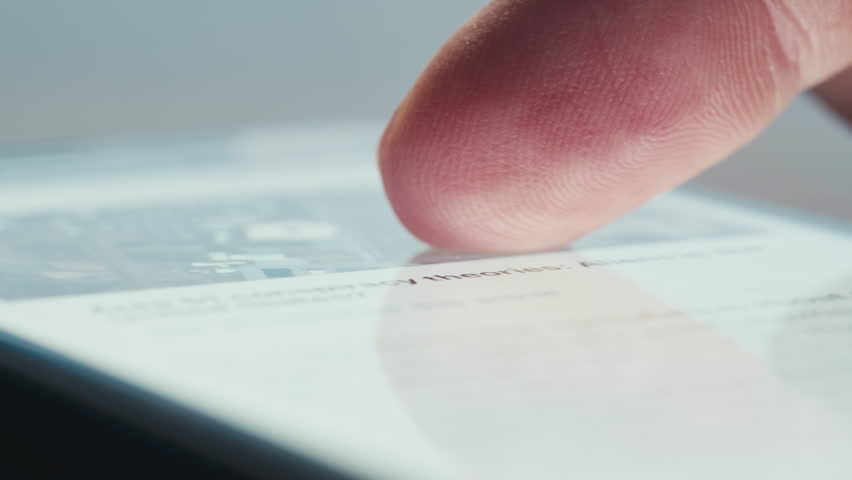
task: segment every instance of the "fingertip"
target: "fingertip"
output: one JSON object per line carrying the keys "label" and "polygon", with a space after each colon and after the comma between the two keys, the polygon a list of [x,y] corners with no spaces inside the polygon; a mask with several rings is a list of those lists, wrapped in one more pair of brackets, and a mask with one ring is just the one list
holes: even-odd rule
{"label": "fingertip", "polygon": [[452,132],[463,131],[451,126],[444,128],[424,128],[419,118],[403,105],[388,125],[379,146],[379,163],[387,196],[401,223],[415,236],[429,245],[453,251],[505,253],[550,249],[563,246],[579,236],[576,225],[567,217],[552,222],[554,216],[567,211],[564,207],[552,205],[560,196],[551,181],[559,176],[549,175],[544,159],[534,162],[512,161],[511,165],[495,168],[500,162],[501,153],[482,144],[492,143],[483,132],[470,132],[464,139],[454,138]]}
{"label": "fingertip", "polygon": [[565,245],[713,165],[748,141],[778,113],[780,105],[796,94],[798,73],[778,46],[775,24],[758,2],[727,0],[716,6],[724,21],[704,22],[705,4],[672,0],[639,3],[509,0],[495,2],[450,41],[427,68],[390,122],[379,147],[380,165],[388,197],[402,223],[419,239],[444,249],[506,252],[545,249]]}

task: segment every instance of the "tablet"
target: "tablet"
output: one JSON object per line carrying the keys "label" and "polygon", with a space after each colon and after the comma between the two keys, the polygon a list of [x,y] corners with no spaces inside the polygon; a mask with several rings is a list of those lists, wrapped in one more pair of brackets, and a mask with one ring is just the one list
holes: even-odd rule
{"label": "tablet", "polygon": [[844,226],[688,190],[669,192],[563,250],[494,257],[432,250],[402,229],[385,201],[373,160],[378,127],[352,125],[242,133],[210,139],[103,143],[35,152],[6,152],[0,159],[0,356],[2,365],[258,478],[276,478],[287,465],[301,464],[323,478],[380,479],[580,478],[595,479],[751,479],[852,478],[852,235]]}

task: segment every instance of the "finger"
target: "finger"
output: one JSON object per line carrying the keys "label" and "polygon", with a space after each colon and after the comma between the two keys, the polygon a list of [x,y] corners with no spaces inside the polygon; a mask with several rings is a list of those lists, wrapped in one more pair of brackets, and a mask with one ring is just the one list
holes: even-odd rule
{"label": "finger", "polygon": [[702,1],[662,0],[497,0],[462,28],[436,56],[397,111],[383,138],[379,153],[388,196],[403,223],[420,238],[439,247],[468,250],[511,250],[545,248],[564,244],[599,226],[722,159],[758,133],[796,93],[819,82],[845,67],[852,56],[852,0],[720,0]]}
{"label": "finger", "polygon": [[836,75],[815,88],[815,93],[831,108],[840,116],[850,122],[852,122],[852,68],[847,68],[846,70]]}

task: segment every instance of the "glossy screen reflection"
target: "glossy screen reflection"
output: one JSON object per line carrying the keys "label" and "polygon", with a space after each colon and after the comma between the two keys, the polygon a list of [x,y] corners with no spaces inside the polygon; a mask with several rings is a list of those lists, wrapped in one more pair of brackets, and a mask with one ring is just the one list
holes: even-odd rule
{"label": "glossy screen reflection", "polygon": [[[390,380],[424,434],[477,478],[570,478],[804,478],[843,478],[851,472],[847,458],[852,442],[852,352],[852,278],[826,256],[790,258],[791,251],[804,246],[784,237],[747,240],[740,245],[714,243],[671,246],[656,256],[639,250],[577,255],[573,269],[491,277],[473,277],[462,287],[456,278],[436,282],[427,301],[415,288],[397,288],[389,298],[390,310],[384,315],[378,343]],[[539,267],[557,257],[522,261]],[[783,265],[796,275],[772,275]]]}

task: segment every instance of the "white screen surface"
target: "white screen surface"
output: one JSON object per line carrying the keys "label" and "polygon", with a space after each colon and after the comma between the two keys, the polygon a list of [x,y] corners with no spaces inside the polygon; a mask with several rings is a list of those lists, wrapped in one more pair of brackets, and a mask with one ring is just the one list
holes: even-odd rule
{"label": "white screen surface", "polygon": [[[303,135],[245,136],[215,147],[224,160],[186,169],[169,165],[60,180],[19,173],[15,187],[4,188],[0,217],[0,324],[6,331],[285,446],[365,477],[430,479],[511,478],[850,478],[852,439],[852,265],[851,238],[685,194],[668,194],[565,251],[492,258],[430,252],[396,225],[373,172],[369,130],[351,129],[315,134],[335,147],[319,153]],[[137,150],[110,150],[106,156],[132,155]]]}

